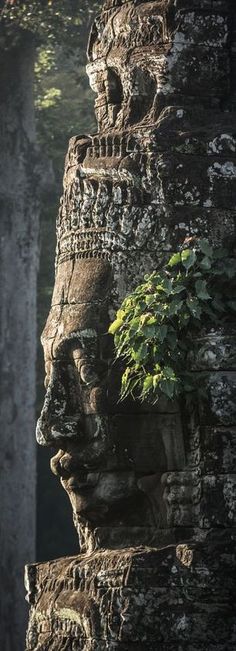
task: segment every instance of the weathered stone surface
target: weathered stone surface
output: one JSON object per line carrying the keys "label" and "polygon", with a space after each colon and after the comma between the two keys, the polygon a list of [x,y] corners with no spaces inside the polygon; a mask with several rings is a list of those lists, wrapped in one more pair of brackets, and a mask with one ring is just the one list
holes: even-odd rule
{"label": "weathered stone surface", "polygon": [[[183,544],[162,549],[140,548],[95,552],[92,556],[58,560],[29,568],[29,599],[32,606],[32,623],[28,641],[30,650],[55,648],[88,649],[116,648],[121,649],[168,649],[194,649],[196,644],[202,645],[206,639],[218,650],[229,648],[235,641],[234,601],[236,594],[236,586],[231,573],[236,570],[234,553],[235,535],[225,537],[217,534],[213,540],[193,545]],[[224,568],[223,576],[218,574],[219,567]]]}
{"label": "weathered stone surface", "polygon": [[236,427],[203,427],[201,430],[201,442],[202,456],[201,465],[203,474],[213,474],[215,475],[227,473],[234,473],[236,468]]}
{"label": "weathered stone surface", "polygon": [[130,400],[119,402],[121,366],[115,362],[112,341],[107,334],[109,323],[124,296],[149,272],[156,268],[188,237],[207,237],[214,246],[226,245],[229,257],[235,254],[236,151],[235,126],[236,13],[229,0],[107,0],[93,27],[88,48],[90,82],[97,95],[95,106],[99,133],[71,138],[65,166],[64,191],[57,222],[56,278],[51,310],[42,337],[45,353],[47,393],[37,429],[38,442],[56,448],[51,467],[68,493],[83,555],[73,559],[64,559],[29,568],[31,612],[26,651],[102,651],[106,649],[128,651],[228,651],[236,647],[234,608],[236,587],[235,573],[236,486],[235,458],[236,386],[235,323],[219,325],[195,339],[186,364],[199,383],[192,401],[181,404],[163,400],[153,407]]}

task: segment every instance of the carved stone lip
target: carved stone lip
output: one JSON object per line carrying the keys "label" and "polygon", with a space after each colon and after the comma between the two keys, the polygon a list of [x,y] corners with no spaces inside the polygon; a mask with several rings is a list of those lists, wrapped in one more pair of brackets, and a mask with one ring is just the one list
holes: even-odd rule
{"label": "carved stone lip", "polygon": [[88,490],[95,487],[97,484],[99,479],[100,473],[95,471],[92,472],[87,469],[81,467],[81,468],[76,469],[76,474],[73,472],[70,477],[66,478],[62,477],[62,481],[68,491],[75,491],[73,492],[84,490]]}

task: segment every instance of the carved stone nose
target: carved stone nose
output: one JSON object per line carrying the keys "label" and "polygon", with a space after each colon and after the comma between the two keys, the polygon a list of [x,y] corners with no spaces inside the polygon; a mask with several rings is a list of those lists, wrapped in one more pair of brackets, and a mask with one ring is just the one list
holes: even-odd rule
{"label": "carved stone nose", "polygon": [[70,383],[66,387],[67,374],[64,378],[63,371],[59,364],[55,364],[53,368],[50,381],[46,393],[44,403],[40,417],[38,420],[36,430],[36,438],[38,443],[43,446],[52,446],[63,447],[63,441],[74,439],[82,436],[82,428],[81,424],[82,416],[75,398],[75,391],[73,391],[73,395],[71,399],[69,387]]}
{"label": "carved stone nose", "polygon": [[52,424],[46,421],[42,415],[37,421],[36,430],[36,439],[39,445],[44,446],[50,446],[63,447],[63,442],[76,439],[83,437],[83,431],[81,425],[81,419],[80,417],[72,419],[62,420]]}
{"label": "carved stone nose", "polygon": [[55,446],[63,448],[63,442],[83,437],[82,416],[80,412],[75,413],[69,416],[66,415],[66,401],[61,402],[58,395],[57,400],[54,399],[50,384],[45,397],[45,400],[41,414],[37,422],[36,431],[36,438],[38,443],[43,446]]}

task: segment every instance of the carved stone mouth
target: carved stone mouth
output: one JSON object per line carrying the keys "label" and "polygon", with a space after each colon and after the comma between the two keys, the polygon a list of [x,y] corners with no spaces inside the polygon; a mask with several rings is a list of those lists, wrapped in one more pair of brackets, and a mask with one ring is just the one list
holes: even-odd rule
{"label": "carved stone mouth", "polygon": [[[108,159],[112,159],[112,164],[113,168],[119,165],[121,160],[127,157],[139,154],[146,154],[153,150],[154,143],[153,138],[153,129],[156,125],[150,122],[140,127],[138,132],[134,129],[125,133],[121,133],[118,131],[112,131],[103,135],[96,134],[89,137],[85,147],[78,135],[78,141],[74,144],[73,154],[68,160],[68,168],[72,167],[76,164],[81,166],[83,170],[91,166],[91,161],[94,161],[95,166],[99,166],[98,159],[106,160],[109,166]],[[140,131],[142,134],[142,139],[140,139]]]}
{"label": "carved stone mouth", "polygon": [[85,472],[79,473],[78,471],[78,476],[74,476],[68,480],[63,480],[64,486],[68,492],[80,492],[78,493],[90,491],[95,488],[98,482],[99,478],[99,473],[83,473]]}
{"label": "carved stone mouth", "polygon": [[62,481],[66,483],[66,489],[73,489],[73,487],[78,488],[95,485],[99,478],[99,474],[95,468],[91,468],[87,467],[81,465],[76,455],[74,456],[70,452],[66,452],[62,450],[58,450],[60,451],[51,459],[51,468],[54,474],[60,477]]}
{"label": "carved stone mouth", "polygon": [[86,153],[86,157],[91,158],[108,158],[113,157],[122,158],[132,153],[136,152],[140,152],[140,145],[138,139],[135,139],[133,134],[122,135],[113,133],[114,134],[108,134],[105,136],[99,136],[97,135],[92,137],[91,146],[89,146]]}

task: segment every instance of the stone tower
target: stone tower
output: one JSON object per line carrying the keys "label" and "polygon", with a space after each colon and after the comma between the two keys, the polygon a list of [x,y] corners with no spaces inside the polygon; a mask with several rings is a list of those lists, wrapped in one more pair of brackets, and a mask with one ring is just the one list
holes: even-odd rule
{"label": "stone tower", "polygon": [[174,0],[141,1],[107,0],[92,29],[88,49],[88,75],[97,97],[95,104],[99,133],[72,138],[65,166],[64,189],[57,225],[56,278],[51,310],[42,337],[45,353],[47,392],[37,428],[38,442],[56,449],[51,465],[68,494],[80,543],[80,555],[27,568],[28,596],[31,608],[26,651],[190,651],[228,651],[236,648],[236,638],[233,606],[236,590],[235,565],[236,485],[235,324],[207,333],[192,346],[192,372],[201,372],[206,395],[191,408],[183,410],[178,403],[161,400],[156,406],[119,399],[121,367],[114,363],[113,341],[106,331],[124,296],[149,272],[157,268],[188,236],[205,236],[216,246],[223,243],[232,257],[235,243],[236,158],[235,151],[235,10],[230,0]]}

